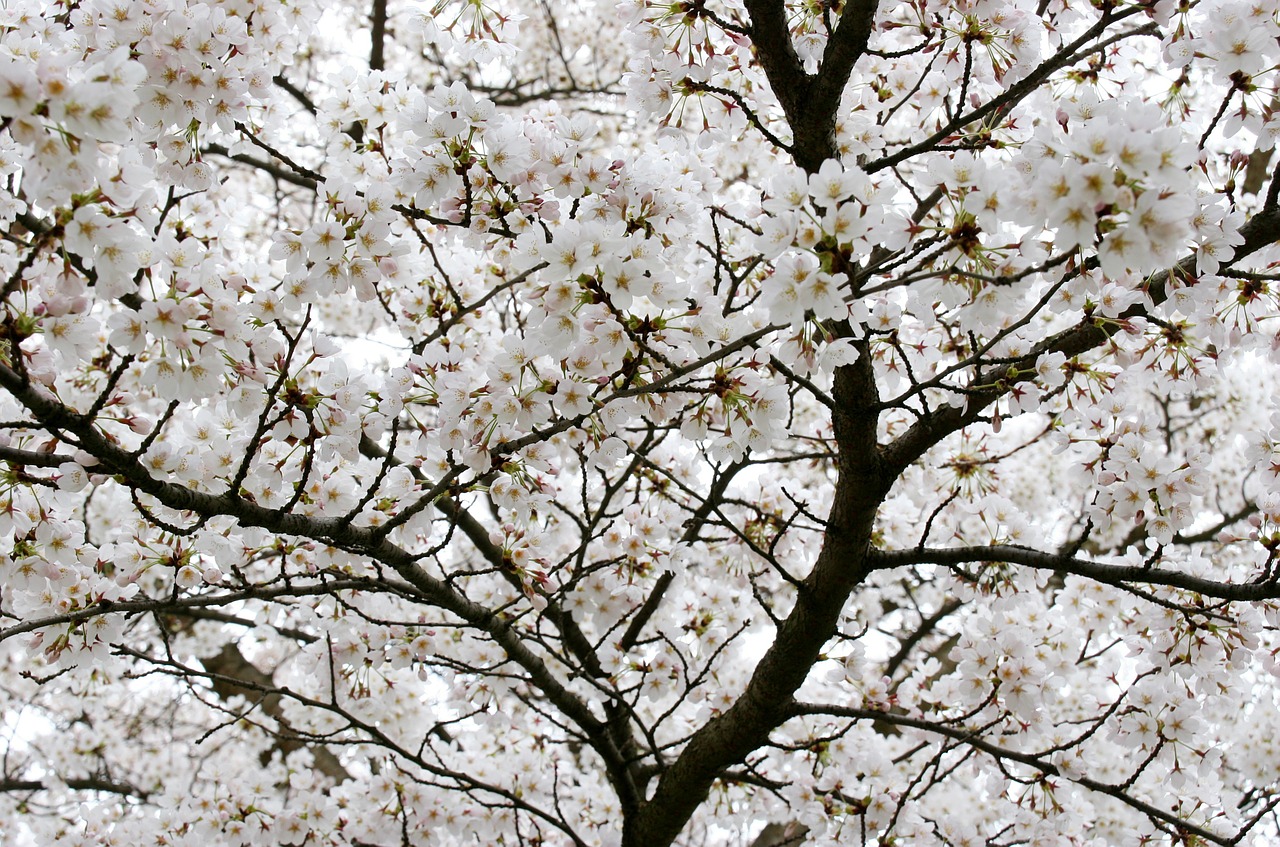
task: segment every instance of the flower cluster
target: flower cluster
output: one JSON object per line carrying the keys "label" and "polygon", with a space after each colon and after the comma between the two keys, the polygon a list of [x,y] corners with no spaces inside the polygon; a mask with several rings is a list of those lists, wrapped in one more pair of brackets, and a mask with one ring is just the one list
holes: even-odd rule
{"label": "flower cluster", "polygon": [[1280,637],[1280,431],[1273,364],[1280,356],[1275,156],[1280,14],[1264,3],[907,2],[624,1],[617,8],[511,0],[415,2],[13,0],[0,13],[0,840],[18,843],[714,845],[752,843],[766,824],[808,844],[1098,843],[1267,839],[1277,795],[1271,747]]}

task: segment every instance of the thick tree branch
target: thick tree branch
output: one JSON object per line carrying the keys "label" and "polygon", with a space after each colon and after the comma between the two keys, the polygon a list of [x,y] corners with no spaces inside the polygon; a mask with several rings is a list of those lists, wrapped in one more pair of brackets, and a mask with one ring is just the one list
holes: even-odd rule
{"label": "thick tree branch", "polygon": [[[151,794],[131,784],[102,777],[85,777],[62,780],[61,784],[75,791],[100,792],[119,795],[145,802]],[[0,779],[0,792],[9,793],[36,792],[48,790],[50,786],[43,781],[12,778]]]}
{"label": "thick tree branch", "polygon": [[273,82],[292,97],[308,112],[314,115],[318,113],[318,109],[313,101],[302,89],[295,85],[288,79],[282,75],[277,75],[273,78]]}
{"label": "thick tree branch", "polygon": [[772,89],[778,99],[789,122],[793,125],[803,117],[814,78],[807,74],[791,40],[784,2],[780,0],[745,0],[744,5],[750,17],[750,35],[755,51]]}
{"label": "thick tree branch", "polygon": [[318,770],[338,783],[351,779],[351,775],[332,752],[320,744],[307,744],[300,740],[283,714],[280,693],[262,693],[273,688],[275,683],[270,675],[260,670],[245,657],[236,642],[225,642],[217,654],[199,658],[209,674],[213,690],[224,700],[237,696],[243,696],[247,702],[256,703],[263,712],[277,722],[283,731],[275,736],[274,749],[284,757],[299,749],[308,749]]}
{"label": "thick tree branch", "polygon": [[871,34],[874,29],[879,0],[851,0],[845,4],[836,28],[826,46],[819,71],[813,85],[808,107],[811,112],[821,112],[825,118],[829,114],[834,133],[834,118],[856,62],[866,53]]}
{"label": "thick tree branch", "polygon": [[816,172],[823,162],[836,156],[835,125],[839,104],[855,63],[866,52],[879,0],[854,0],[845,6],[838,24],[827,45],[820,68],[816,75],[807,74],[791,40],[784,4],[778,0],[746,0],[745,5],[751,20],[750,33],[757,57],[791,127],[793,139],[789,150],[797,163],[808,172]]}
{"label": "thick tree branch", "polygon": [[[934,612],[921,620],[920,624],[908,635],[901,640],[899,647],[886,663],[884,667],[884,676],[894,677],[898,670],[906,661],[917,645],[935,631],[941,622],[965,605],[962,601],[951,599],[944,603]],[[874,570],[877,553],[873,552],[871,561]]]}
{"label": "thick tree branch", "polygon": [[986,562],[1001,562],[1057,572],[1073,574],[1123,588],[1133,583],[1189,590],[1213,598],[1231,601],[1258,601],[1280,598],[1280,583],[1273,581],[1243,584],[1227,583],[1193,576],[1176,571],[1139,565],[1118,565],[1101,563],[1014,545],[995,545],[952,548],[928,548],[889,552],[873,552],[870,557],[870,568],[885,569],[921,564],[952,565]]}
{"label": "thick tree branch", "polygon": [[297,173],[291,169],[245,154],[233,154],[223,145],[213,143],[205,145],[204,152],[220,156],[252,167],[269,175],[274,179],[304,188],[311,191],[315,191],[319,183],[314,178]]}
{"label": "thick tree branch", "polygon": [[614,745],[606,723],[593,715],[588,705],[561,682],[543,659],[535,653],[510,619],[468,599],[450,585],[427,574],[419,565],[416,557],[371,528],[355,526],[343,517],[316,517],[268,509],[236,496],[210,494],[153,478],[139,459],[100,432],[93,422],[71,410],[6,365],[0,364],[0,385],[48,428],[75,436],[79,446],[100,460],[103,472],[117,474],[124,484],[154,498],[170,509],[202,515],[223,515],[233,517],[243,525],[260,527],[276,533],[321,540],[343,550],[370,557],[387,565],[413,586],[423,599],[487,633],[529,677],[529,681],[592,740],[592,745],[611,769],[625,770],[625,755]]}
{"label": "thick tree branch", "polygon": [[[606,707],[610,737],[614,748],[626,755],[616,759],[605,757],[611,780],[624,810],[629,811],[637,807],[641,800],[636,754],[637,744],[627,722],[628,712],[612,700]],[[464,534],[484,559],[498,571],[518,585],[519,577],[512,573],[502,551],[490,538],[488,529],[453,498],[446,495],[433,498],[433,505]],[[594,648],[570,613],[569,614],[555,598],[543,597],[548,603],[543,613],[561,634],[564,644],[589,676],[598,680],[607,676]],[[398,458],[392,456],[366,436],[362,436],[360,450],[368,457],[390,460],[393,465],[403,465]],[[420,469],[411,466],[410,473],[421,482],[426,480]],[[629,766],[622,763],[624,759],[631,761]]]}
{"label": "thick tree branch", "polygon": [[56,468],[67,462],[74,461],[73,456],[26,450],[5,446],[0,446],[0,459],[15,465],[28,465],[36,467]]}
{"label": "thick tree branch", "polygon": [[385,48],[387,17],[387,0],[373,0],[370,17],[371,29],[371,49],[369,65],[372,70],[381,70],[385,68]]}
{"label": "thick tree branch", "polygon": [[891,483],[876,448],[877,401],[874,371],[866,351],[855,364],[837,369],[833,393],[837,406],[834,424],[839,453],[839,473],[823,545],[811,573],[801,583],[794,608],[778,628],[774,642],[758,663],[742,695],[731,707],[694,734],[678,758],[661,777],[652,798],[624,828],[623,847],[663,847],[672,843],[720,774],[766,742],[770,732],[786,719],[785,706],[807,677],[824,644],[833,636],[847,599],[869,572],[867,556],[875,515]]}
{"label": "thick tree branch", "polygon": [[[1123,314],[1119,320],[1103,321],[1089,317],[1035,346],[1031,352],[1001,368],[1001,377],[983,377],[983,383],[971,385],[963,397],[964,404],[937,408],[927,412],[902,435],[885,448],[885,458],[888,464],[898,470],[904,469],[947,436],[981,419],[987,407],[1020,383],[1034,379],[1036,362],[1045,354],[1061,352],[1069,359],[1103,344],[1123,328],[1126,320],[1145,315],[1145,307],[1139,304]],[[1230,265],[1280,240],[1280,205],[1262,209],[1240,229],[1245,243],[1238,245]],[[1148,278],[1145,288],[1150,301],[1157,306],[1168,298],[1168,281],[1193,278],[1196,265],[1195,256],[1189,256],[1172,269],[1157,273]]]}
{"label": "thick tree branch", "polygon": [[785,824],[769,823],[749,847],[797,847],[804,843],[809,829],[801,824],[795,821]]}

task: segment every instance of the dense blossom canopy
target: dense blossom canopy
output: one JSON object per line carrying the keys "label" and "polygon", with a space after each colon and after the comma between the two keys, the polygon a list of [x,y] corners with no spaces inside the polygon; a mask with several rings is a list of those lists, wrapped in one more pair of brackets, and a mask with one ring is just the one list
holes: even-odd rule
{"label": "dense blossom canopy", "polygon": [[1280,248],[1280,12],[1271,0],[786,0],[4,0],[0,19],[0,843],[22,845],[544,845],[548,847],[1250,844],[1276,837],[1280,724]]}

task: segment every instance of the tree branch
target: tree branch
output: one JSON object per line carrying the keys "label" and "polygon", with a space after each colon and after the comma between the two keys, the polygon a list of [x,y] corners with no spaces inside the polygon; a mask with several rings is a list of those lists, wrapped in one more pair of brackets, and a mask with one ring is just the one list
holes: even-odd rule
{"label": "tree branch", "polygon": [[[970,112],[958,116],[926,139],[866,165],[866,172],[871,173],[894,166],[920,153],[931,150],[958,130],[999,111],[1008,109],[1037,89],[1051,74],[1081,58],[1080,49],[1116,22],[1144,11],[1139,6],[1117,12],[1110,11],[1104,14],[1096,24],[1071,43],[1043,62],[1023,79],[1003,93]],[[1154,24],[1147,25],[1118,35],[1086,52],[1095,52],[1118,40],[1140,34],[1153,34],[1157,31]]]}
{"label": "tree branch", "polygon": [[836,369],[833,393],[836,404],[834,420],[839,456],[839,472],[823,545],[812,570],[799,587],[794,608],[778,628],[775,639],[756,667],[743,693],[731,707],[695,732],[677,759],[661,777],[650,801],[624,827],[622,847],[657,847],[671,844],[724,770],[767,742],[769,733],[786,719],[786,705],[807,677],[825,642],[834,634],[846,601],[869,572],[867,556],[876,513],[893,480],[886,473],[876,446],[878,396],[871,359],[864,349],[856,363]]}
{"label": "tree branch", "polygon": [[[615,759],[602,755],[624,810],[634,809],[642,801],[635,768],[624,765],[624,758],[632,759],[637,745],[627,725],[625,710],[619,710],[616,702],[611,702],[606,707],[613,747],[629,755]],[[499,572],[518,583],[520,578],[511,573],[500,548],[490,540],[489,530],[454,499],[446,494],[432,499],[432,504],[465,535],[482,557]],[[554,598],[544,597],[548,604],[543,613],[560,633],[566,647],[592,678],[599,679],[607,676],[593,647],[571,614]],[[404,465],[397,457],[390,455],[366,436],[361,436],[360,450],[364,455],[374,458],[388,458],[393,465]],[[423,482],[426,478],[417,467],[409,466],[411,475]]]}
{"label": "tree branch", "polygon": [[791,127],[793,139],[788,151],[806,172],[815,173],[823,162],[837,155],[835,138],[836,112],[855,63],[866,51],[875,20],[879,0],[854,0],[845,6],[838,24],[827,45],[820,68],[816,75],[807,74],[791,40],[784,4],[778,0],[744,0],[751,22],[749,31],[758,59]]}
{"label": "tree branch", "polygon": [[283,731],[274,738],[274,747],[283,757],[297,750],[305,748],[311,752],[317,770],[339,783],[351,780],[351,775],[332,752],[321,744],[307,744],[298,738],[283,713],[280,693],[262,693],[275,687],[272,676],[260,670],[245,657],[235,642],[225,642],[217,654],[200,657],[200,662],[210,674],[211,687],[224,701],[236,696],[243,696],[247,702],[257,703],[264,713],[277,722]]}
{"label": "tree branch", "polygon": [[1001,562],[1057,572],[1065,572],[1120,587],[1135,583],[1183,589],[1218,599],[1232,601],[1256,601],[1280,598],[1280,583],[1272,582],[1241,584],[1219,582],[1165,569],[1138,565],[1118,565],[1101,563],[1015,545],[993,545],[952,548],[928,548],[889,552],[876,551],[869,555],[870,567],[876,570],[923,564],[954,565],[978,562]]}
{"label": "tree branch", "polygon": [[[1074,326],[1057,334],[1035,346],[1032,351],[1001,369],[1009,377],[971,386],[965,392],[965,405],[929,409],[903,434],[885,448],[885,461],[899,471],[904,469],[945,437],[981,419],[986,408],[1018,384],[1034,379],[1037,360],[1047,353],[1061,352],[1069,359],[1103,344],[1122,328],[1128,319],[1146,315],[1145,305],[1135,305],[1116,320],[1102,322],[1088,316]],[[1280,207],[1272,205],[1257,213],[1239,230],[1245,239],[1236,249],[1230,265],[1280,240]],[[1167,282],[1176,278],[1193,279],[1197,260],[1190,255],[1172,269],[1154,274],[1146,281],[1145,288],[1150,301],[1157,306],[1168,298]]]}
{"label": "tree branch", "polygon": [[373,0],[371,14],[371,49],[369,65],[372,70],[381,70],[385,67],[384,58],[387,16],[387,0]]}
{"label": "tree branch", "polygon": [[855,64],[867,51],[871,33],[874,29],[879,0],[851,0],[845,4],[836,28],[826,46],[819,71],[810,96],[808,109],[830,116],[833,123],[831,128],[834,133],[834,118]]}
{"label": "tree branch", "polygon": [[228,148],[220,144],[212,143],[204,145],[203,152],[210,153],[250,166],[263,172],[278,180],[285,182],[313,191],[317,188],[318,182],[311,177],[302,175],[288,168],[280,166],[268,161],[244,154],[231,154]]}
{"label": "tree branch", "polygon": [[1048,776],[1061,778],[1085,788],[1114,798],[1147,816],[1166,824],[1179,831],[1225,847],[1231,847],[1239,841],[1238,837],[1225,837],[1180,818],[1174,814],[1130,795],[1123,785],[1112,785],[1085,777],[1067,774],[1042,755],[1006,749],[984,740],[978,730],[940,724],[883,711],[796,702],[790,706],[790,716],[821,715],[859,720],[880,721],[944,736],[1000,760],[1016,762],[1035,769]]}
{"label": "tree branch", "polygon": [[16,465],[27,465],[48,468],[56,468],[67,462],[75,461],[72,456],[59,454],[25,450],[0,445],[0,460],[6,461]]}
{"label": "tree branch", "polygon": [[530,683],[538,688],[556,708],[583,730],[610,769],[625,770],[625,755],[614,745],[606,723],[593,715],[587,703],[567,688],[531,648],[509,618],[472,601],[446,583],[427,574],[412,554],[387,540],[384,535],[369,527],[358,527],[343,518],[307,516],[266,508],[231,494],[214,495],[153,478],[138,458],[98,431],[92,421],[72,411],[6,365],[0,364],[0,385],[47,427],[76,436],[80,447],[99,459],[105,472],[117,474],[124,484],[155,498],[168,508],[204,516],[221,515],[232,517],[245,526],[260,527],[279,534],[305,537],[329,543],[340,549],[373,558],[393,569],[427,601],[488,634],[529,676]]}
{"label": "tree branch", "polygon": [[[130,784],[103,777],[84,777],[61,780],[62,784],[73,790],[109,793],[144,801],[148,799],[150,793]],[[0,780],[0,793],[35,792],[48,790],[52,787],[44,781],[6,778]]]}
{"label": "tree branch", "polygon": [[784,3],[780,0],[745,0],[744,5],[750,17],[749,32],[755,51],[772,89],[789,121],[794,124],[805,108],[814,78],[805,72],[790,36]]}

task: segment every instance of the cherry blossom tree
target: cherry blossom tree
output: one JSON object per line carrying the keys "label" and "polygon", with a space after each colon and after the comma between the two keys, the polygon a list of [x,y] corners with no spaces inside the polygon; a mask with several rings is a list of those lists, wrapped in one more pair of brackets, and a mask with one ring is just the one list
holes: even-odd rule
{"label": "cherry blossom tree", "polygon": [[1280,645],[1280,178],[1271,152],[1280,131],[1280,10],[1269,0],[539,0],[10,0],[0,5],[0,467],[0,842],[23,845],[748,845],[1264,844],[1277,833]]}

